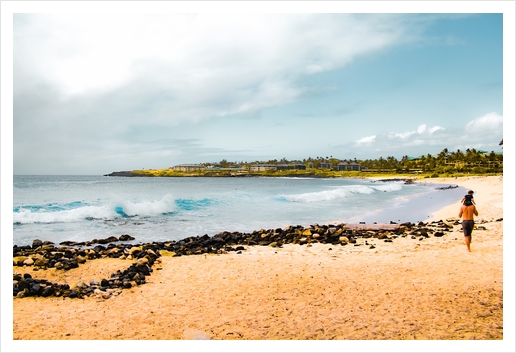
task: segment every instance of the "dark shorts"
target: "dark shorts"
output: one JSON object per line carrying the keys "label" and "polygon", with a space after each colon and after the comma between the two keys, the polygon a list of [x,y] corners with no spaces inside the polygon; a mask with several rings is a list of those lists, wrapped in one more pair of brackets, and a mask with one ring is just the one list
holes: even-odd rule
{"label": "dark shorts", "polygon": [[464,236],[471,236],[474,226],[474,221],[472,220],[464,220],[462,223],[463,233],[464,231]]}

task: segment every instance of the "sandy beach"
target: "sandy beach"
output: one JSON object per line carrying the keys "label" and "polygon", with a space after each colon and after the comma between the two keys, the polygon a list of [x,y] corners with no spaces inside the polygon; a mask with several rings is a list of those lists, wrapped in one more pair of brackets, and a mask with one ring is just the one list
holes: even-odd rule
{"label": "sandy beach", "polygon": [[[360,341],[395,340],[413,341],[428,340],[488,340],[491,348],[502,341],[507,333],[504,323],[503,230],[503,182],[500,177],[465,177],[461,178],[424,179],[429,182],[463,186],[474,190],[480,220],[473,234],[470,254],[466,251],[460,224],[444,236],[423,239],[399,238],[390,243],[375,239],[367,239],[375,248],[325,244],[299,245],[286,245],[281,248],[253,246],[238,254],[204,255],[160,258],[146,284],[128,289],[108,299],[93,296],[82,299],[43,297],[13,298],[13,347],[26,347],[21,340],[225,340],[354,340],[355,344]],[[82,281],[98,280],[128,266],[130,260],[106,259],[90,260],[78,268],[64,272],[53,269],[36,271],[31,267],[13,267],[13,273],[29,273],[38,278],[47,278],[54,282],[73,284]],[[432,220],[457,220],[460,205],[459,200],[434,214]],[[162,343],[151,350],[173,350]],[[99,347],[86,347],[79,342],[76,349],[95,350]],[[306,347],[321,347],[309,345],[295,347],[297,352]],[[476,343],[474,347],[489,347]]]}

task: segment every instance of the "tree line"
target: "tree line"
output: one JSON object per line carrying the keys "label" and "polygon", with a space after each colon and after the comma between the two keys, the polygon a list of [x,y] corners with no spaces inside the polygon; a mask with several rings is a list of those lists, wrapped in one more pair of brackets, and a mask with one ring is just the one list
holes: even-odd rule
{"label": "tree line", "polygon": [[[446,174],[469,173],[477,174],[496,173],[503,173],[503,153],[489,152],[473,149],[450,151],[446,148],[436,155],[427,154],[415,157],[404,156],[400,159],[390,156],[384,158],[359,160],[355,158],[344,160],[345,161],[354,162],[360,165],[361,169],[373,172],[387,172],[403,174],[408,173],[423,173]],[[225,159],[217,163],[203,163],[200,165],[224,168],[248,168],[254,164],[303,164],[308,168],[320,168],[321,163],[330,163],[331,167],[335,167],[343,160],[329,156],[318,156],[314,158],[310,157],[302,160],[287,160],[285,157],[279,160],[256,161],[250,162],[239,161],[230,162]]]}

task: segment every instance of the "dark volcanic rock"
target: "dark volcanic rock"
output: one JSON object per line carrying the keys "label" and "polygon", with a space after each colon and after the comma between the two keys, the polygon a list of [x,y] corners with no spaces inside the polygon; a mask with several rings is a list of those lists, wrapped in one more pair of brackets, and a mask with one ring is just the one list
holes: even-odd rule
{"label": "dark volcanic rock", "polygon": [[[341,224],[323,225],[313,224],[306,227],[300,225],[283,228],[254,230],[250,233],[232,232],[222,232],[211,237],[206,234],[199,236],[191,236],[177,241],[155,242],[144,244],[136,244],[118,243],[127,240],[135,240],[128,234],[120,236],[80,243],[74,242],[62,242],[58,248],[52,244],[35,240],[31,246],[13,246],[14,265],[22,267],[32,261],[34,266],[38,265],[42,268],[53,268],[64,271],[79,267],[82,263],[104,257],[128,259],[131,263],[126,270],[113,273],[110,278],[94,280],[71,290],[67,284],[59,284],[33,278],[28,274],[21,275],[17,274],[13,275],[13,295],[18,297],[37,296],[50,296],[80,298],[94,294],[105,299],[110,297],[112,292],[145,284],[148,276],[152,275],[155,261],[164,254],[171,256],[184,256],[206,254],[224,254],[230,252],[242,253],[250,245],[270,246],[280,248],[286,244],[296,244],[310,247],[314,243],[341,245],[352,243],[356,246],[365,245],[357,243],[357,239],[381,239],[388,243],[394,242],[396,238],[410,236],[414,239],[422,240],[432,234],[437,237],[444,236],[445,232],[454,228],[441,221],[430,224],[423,222],[397,224],[393,222],[385,225],[380,224],[366,225]],[[371,250],[377,247],[365,241]],[[23,264],[25,259],[32,260]]]}
{"label": "dark volcanic rock", "polygon": [[135,240],[135,238],[129,235],[125,234],[123,236],[122,234],[119,238],[120,241],[122,241]]}
{"label": "dark volcanic rock", "polygon": [[111,172],[113,173],[102,175],[105,176],[126,177],[153,177],[153,175],[149,174],[136,174],[131,171],[121,171],[119,172]]}
{"label": "dark volcanic rock", "polygon": [[35,249],[43,245],[43,242],[41,240],[37,239],[35,239],[32,243],[32,248]]}
{"label": "dark volcanic rock", "polygon": [[454,189],[460,187],[457,185],[450,185],[445,187],[440,187],[434,188],[437,190],[443,190]]}

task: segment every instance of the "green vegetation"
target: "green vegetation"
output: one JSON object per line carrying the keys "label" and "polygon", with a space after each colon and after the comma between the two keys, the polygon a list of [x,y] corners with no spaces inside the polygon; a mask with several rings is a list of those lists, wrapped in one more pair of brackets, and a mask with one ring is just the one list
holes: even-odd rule
{"label": "green vegetation", "polygon": [[[498,175],[503,173],[503,154],[472,149],[468,149],[464,152],[460,151],[450,152],[446,148],[437,155],[429,154],[415,157],[403,156],[400,161],[391,156],[385,158],[361,160],[354,159],[351,161],[359,164],[362,170],[358,171],[337,171],[333,169],[342,161],[333,157],[320,157],[289,161],[285,158],[278,160],[247,162],[229,162],[225,159],[218,163],[203,163],[199,166],[212,168],[208,170],[199,170],[188,172],[176,171],[172,168],[148,170],[134,170],[133,173],[144,176],[167,177],[192,176],[201,177],[232,176],[268,176],[273,177],[290,176],[337,177],[353,177],[357,178],[366,177],[416,177],[420,178],[439,177],[452,177],[470,175]],[[250,166],[256,164],[302,164],[307,167],[306,170],[271,170],[260,172],[250,172]],[[332,168],[320,168],[321,163],[330,163]]]}

